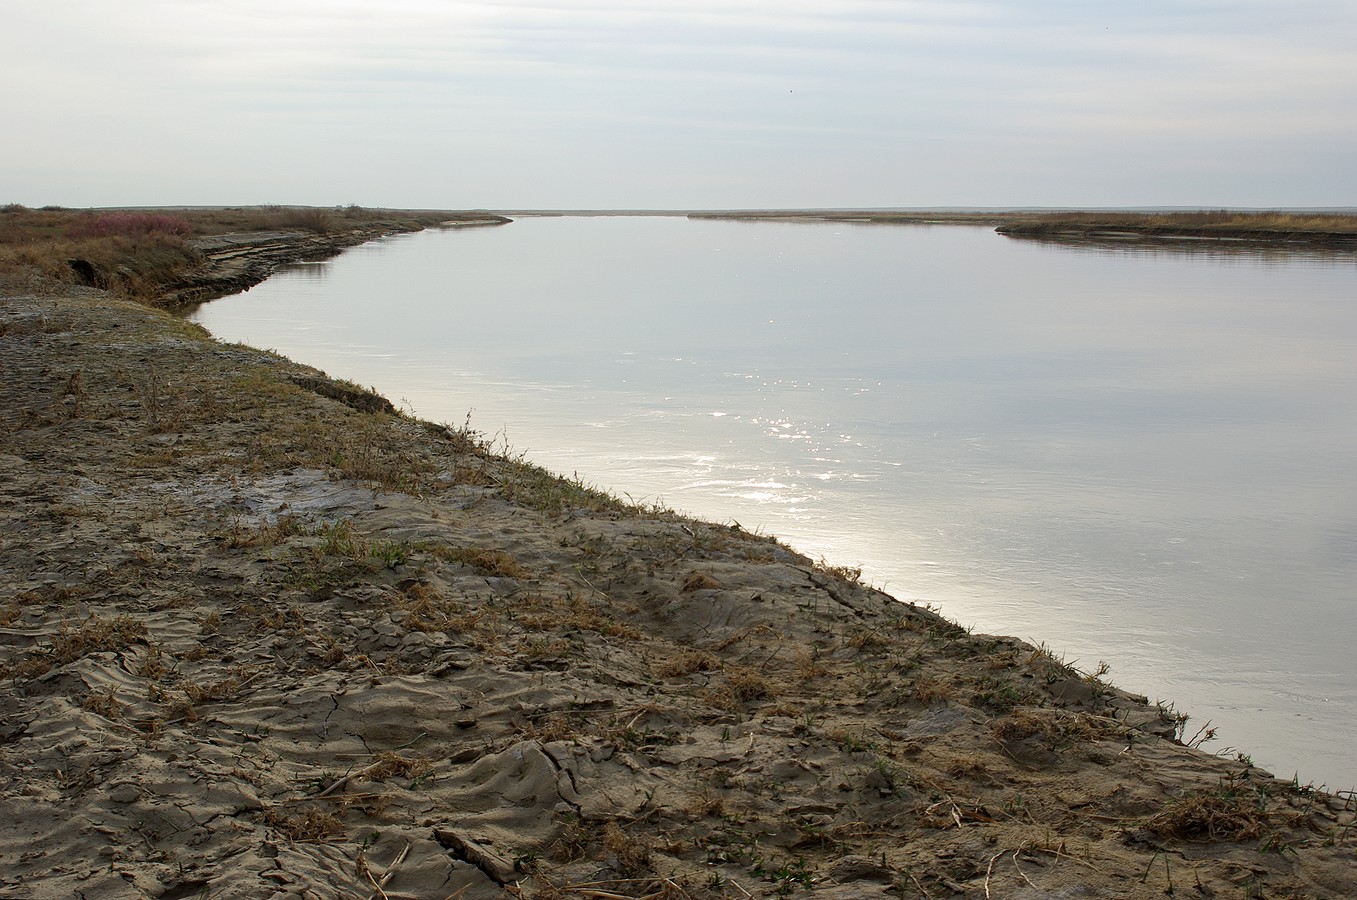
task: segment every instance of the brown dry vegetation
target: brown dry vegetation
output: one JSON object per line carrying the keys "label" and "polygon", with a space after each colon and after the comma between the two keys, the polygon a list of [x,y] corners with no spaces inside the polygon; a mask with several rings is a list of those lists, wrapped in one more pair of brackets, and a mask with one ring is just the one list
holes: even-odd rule
{"label": "brown dry vegetation", "polygon": [[[10,207],[0,211],[0,273],[32,272],[62,284],[75,284],[101,280],[93,272],[117,273],[103,279],[105,288],[115,286],[128,295],[149,297],[200,261],[183,236],[162,233],[94,236],[78,236],[80,227],[91,215],[62,210],[30,210]],[[88,266],[82,275],[72,260],[83,260]]]}
{"label": "brown dry vegetation", "polygon": [[1075,212],[1023,216],[1001,223],[995,230],[1010,237],[1098,244],[1123,243],[1129,240],[1188,247],[1194,242],[1203,242],[1210,247],[1249,251],[1260,249],[1271,251],[1299,246],[1321,251],[1347,252],[1357,248],[1357,215],[1321,214],[1217,210],[1156,214]]}
{"label": "brown dry vegetation", "polygon": [[[355,243],[384,232],[410,230],[431,226],[457,216],[453,213],[374,210],[360,207],[328,208],[276,206],[113,211],[53,208],[31,209],[14,203],[0,207],[0,274],[29,273],[60,284],[81,284],[108,289],[147,302],[156,302],[167,288],[184,281],[208,261],[195,242],[215,235],[270,232],[294,232],[313,236],[354,237],[338,244]],[[154,216],[183,224],[176,228],[147,229],[138,222]]]}
{"label": "brown dry vegetation", "polygon": [[1357,215],[1300,213],[1269,211],[1244,211],[1221,209],[1161,213],[1060,212],[1019,217],[1016,221],[1035,226],[1059,227],[1064,225],[1181,229],[1195,229],[1226,232],[1293,232],[1335,234],[1357,234]]}

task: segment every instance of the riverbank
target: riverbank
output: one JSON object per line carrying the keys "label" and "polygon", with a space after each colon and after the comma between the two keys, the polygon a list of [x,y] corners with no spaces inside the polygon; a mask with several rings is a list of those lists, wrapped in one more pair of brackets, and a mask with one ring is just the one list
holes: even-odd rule
{"label": "riverbank", "polygon": [[234,232],[192,239],[187,244],[202,262],[164,289],[160,305],[174,309],[240,292],[264,281],[282,266],[331,258],[347,249],[381,237],[421,230],[428,227],[447,228],[481,227],[508,224],[510,220],[501,216],[469,214],[440,214],[432,222],[419,219],[391,219],[365,223],[359,226],[318,234],[294,231],[256,231]]}
{"label": "riverbank", "polygon": [[532,895],[735,896],[815,892],[838,896],[1162,896],[1168,889],[1210,895],[1350,896],[1357,888],[1352,801],[1276,780],[1241,759],[1221,759],[1183,745],[1201,737],[1172,715],[1014,639],[970,634],[926,609],[898,603],[765,537],[627,504],[490,450],[473,434],[399,416],[364,390],[260,351],[217,343],[196,327],[108,293],[22,277],[0,289],[0,464],[4,731],[0,732],[2,896],[271,896],[495,896],[507,889]]}
{"label": "riverbank", "polygon": [[1314,215],[1275,213],[1236,213],[1216,212],[1155,215],[1075,214],[1042,216],[1001,223],[995,231],[1008,237],[1073,242],[1207,242],[1213,244],[1234,244],[1312,248],[1332,250],[1357,250],[1357,215]]}
{"label": "riverbank", "polygon": [[175,309],[250,289],[286,264],[331,258],[346,249],[385,236],[434,228],[480,227],[508,224],[509,218],[481,211],[370,209],[356,206],[332,208],[275,206],[84,210],[49,207],[35,210],[13,203],[0,208],[0,273],[39,278],[51,283],[100,288],[158,307]]}

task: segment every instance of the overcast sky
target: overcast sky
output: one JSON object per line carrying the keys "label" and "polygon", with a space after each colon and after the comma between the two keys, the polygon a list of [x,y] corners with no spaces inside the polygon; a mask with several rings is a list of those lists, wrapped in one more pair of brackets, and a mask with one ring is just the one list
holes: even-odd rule
{"label": "overcast sky", "polygon": [[5,136],[0,142],[0,203],[95,205],[294,203],[456,208],[696,208],[841,206],[1036,205],[1357,206],[1357,3],[1352,0],[1004,0],[972,3],[955,0],[486,0],[0,0],[0,90]]}

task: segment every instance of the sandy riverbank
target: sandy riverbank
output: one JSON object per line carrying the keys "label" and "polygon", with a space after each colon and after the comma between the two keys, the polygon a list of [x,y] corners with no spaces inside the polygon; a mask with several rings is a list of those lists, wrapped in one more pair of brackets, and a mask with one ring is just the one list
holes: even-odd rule
{"label": "sandy riverbank", "polygon": [[898,603],[761,536],[639,508],[488,451],[471,435],[397,416],[362,390],[261,351],[220,344],[189,324],[106,293],[15,278],[0,284],[0,675],[0,897],[376,896],[760,896],[809,892],[839,897],[1353,896],[1357,891],[1353,801],[1289,785],[1247,764],[1187,748],[1172,716],[1015,639],[969,634],[928,610]]}

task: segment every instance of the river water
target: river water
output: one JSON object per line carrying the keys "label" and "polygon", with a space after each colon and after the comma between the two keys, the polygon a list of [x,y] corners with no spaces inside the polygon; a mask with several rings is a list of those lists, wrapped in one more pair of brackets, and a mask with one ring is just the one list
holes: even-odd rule
{"label": "river water", "polygon": [[1204,749],[1247,755],[1276,774],[1343,790],[1357,785],[1357,268],[1351,255],[1210,248],[1077,247],[1017,241],[978,227],[752,223],[659,217],[547,217],[479,230],[431,231],[376,241],[328,262],[292,267],[251,291],[202,306],[192,316],[221,339],[269,348],[375,389],[427,419],[470,425],[547,467],[633,498],[770,533],[829,563],[862,567],[865,579],[899,598],[927,602],[974,629],[1043,643],[1087,671],[1108,662],[1113,682],[1190,713],[1189,736],[1209,723],[1218,734]]}

